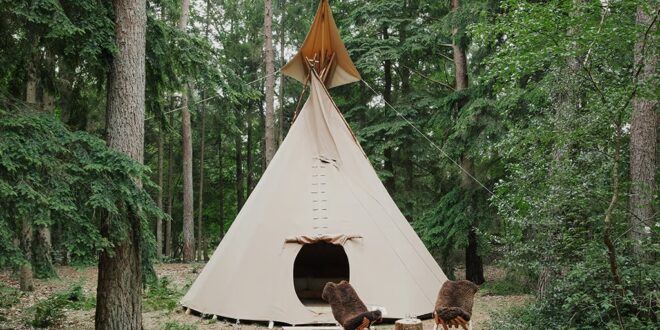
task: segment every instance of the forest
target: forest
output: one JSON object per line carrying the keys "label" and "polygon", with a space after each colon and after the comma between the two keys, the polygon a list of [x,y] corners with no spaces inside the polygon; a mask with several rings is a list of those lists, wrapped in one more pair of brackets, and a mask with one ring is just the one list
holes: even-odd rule
{"label": "forest", "polygon": [[[389,195],[448,279],[465,279],[479,285],[472,329],[658,329],[660,313],[660,225],[658,191],[658,22],[660,3],[655,0],[329,0],[340,36],[362,80],[328,90]],[[179,303],[216,250],[271,163],[311,92],[309,87],[282,73],[282,67],[298,53],[322,0],[0,0],[0,329],[223,329],[228,328],[265,329],[268,324],[192,314]],[[295,166],[281,175],[296,178]],[[249,235],[243,238],[258,246],[262,242]],[[390,329],[388,322],[375,328]]]}

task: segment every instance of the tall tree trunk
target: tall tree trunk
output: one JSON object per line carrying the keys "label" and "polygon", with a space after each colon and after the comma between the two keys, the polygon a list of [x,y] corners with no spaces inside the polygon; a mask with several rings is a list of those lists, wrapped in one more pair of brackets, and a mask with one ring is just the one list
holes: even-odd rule
{"label": "tall tree trunk", "polygon": [[[21,224],[21,233],[20,246],[26,259],[20,267],[19,281],[21,291],[30,291],[34,290],[32,264],[33,263],[32,252],[33,228],[30,214],[20,214]],[[26,103],[36,110],[37,107],[37,84],[36,59],[33,57],[28,63],[26,90]],[[36,52],[37,50],[36,41],[32,51]]]}
{"label": "tall tree trunk", "polygon": [[[34,275],[39,278],[46,278],[57,277],[57,273],[52,262],[52,248],[51,229],[50,224],[46,225],[37,225],[33,243],[32,260]],[[46,114],[54,115],[55,101],[47,87],[42,85],[42,97],[41,108]],[[44,64],[49,70],[54,70],[52,58],[46,52]],[[51,222],[51,214],[50,210],[46,210],[42,215],[45,217],[44,222]]]}
{"label": "tall tree trunk", "polygon": [[[37,90],[38,80],[36,64],[36,57],[33,55],[31,59],[28,63],[27,73],[26,92],[26,101],[32,108],[37,109]],[[36,48],[37,46],[35,42],[34,46],[33,51],[37,52]]]}
{"label": "tall tree trunk", "polygon": [[[157,203],[159,208],[163,210],[163,195],[164,185],[163,187],[164,179],[164,144],[163,127],[162,122],[159,126],[158,139],[158,186],[159,188],[157,196]],[[156,257],[158,260],[162,260],[163,242],[163,236],[162,219],[156,219]]]}
{"label": "tall tree trunk", "polygon": [[[478,284],[485,282],[483,272],[483,263],[478,251],[478,242],[476,234],[476,220],[473,220],[468,231],[468,244],[465,251],[466,269],[466,279]],[[459,92],[466,89],[468,85],[467,57],[464,49],[458,44],[456,39],[459,31],[459,27],[455,25],[452,29],[452,43],[453,57],[455,69],[455,91]],[[474,174],[473,163],[465,154],[461,158],[461,164],[463,168],[461,172],[462,178],[462,187],[467,195],[473,188],[474,182],[473,178]],[[454,13],[460,8],[460,0],[450,0],[451,9]],[[457,110],[460,111],[466,101],[464,100],[457,104]],[[474,208],[470,205],[469,208]]]}
{"label": "tall tree trunk", "polygon": [[[237,132],[235,138],[235,161],[236,177],[235,186],[236,190],[237,212],[241,212],[240,211],[245,201],[244,188],[244,180],[242,158],[242,134],[239,132]],[[236,110],[236,118],[240,121],[240,114],[238,110]]]}
{"label": "tall tree trunk", "polygon": [[218,186],[219,194],[219,219],[220,241],[224,236],[224,200],[225,196],[224,191],[225,185],[223,167],[223,147],[222,132],[219,132],[218,139],[218,166],[220,175],[219,176],[219,188]]}
{"label": "tall tree trunk", "polygon": [[[174,190],[173,183],[174,160],[173,155],[173,149],[175,144],[174,137],[170,135],[169,139],[168,148],[168,168],[167,185],[168,189],[167,206],[167,213],[170,217],[170,220],[166,221],[165,226],[165,256],[172,258],[172,245],[173,241],[172,232],[172,215]],[[170,122],[172,126],[174,123],[174,115],[172,112],[170,115]]]}
{"label": "tall tree trunk", "polygon": [[21,233],[20,246],[26,260],[21,265],[19,271],[19,283],[21,291],[30,291],[34,290],[32,266],[31,267],[32,259],[32,236],[33,236],[31,220],[29,219],[29,215],[23,214],[21,217]]}
{"label": "tall tree trunk", "polygon": [[265,0],[264,27],[264,45],[265,59],[266,75],[267,75],[265,87],[266,108],[265,115],[265,162],[267,166],[273,157],[276,149],[275,142],[275,137],[274,126],[275,122],[274,107],[274,90],[275,86],[274,69],[274,63],[272,27],[272,0]]}
{"label": "tall tree trunk", "polygon": [[[144,135],[145,67],[146,4],[144,0],[131,1],[125,0],[113,0],[115,22],[117,51],[111,63],[108,80],[107,113],[107,138],[109,147],[124,153],[138,162],[143,163]],[[102,252],[99,257],[99,266],[95,323],[95,329],[134,329],[138,330],[142,328],[142,290],[141,223],[129,210],[129,222],[127,237],[123,242],[119,242],[112,253]],[[107,220],[102,226],[102,233],[107,236],[111,229]]]}
{"label": "tall tree trunk", "polygon": [[254,182],[253,183],[254,175],[254,160],[253,153],[255,148],[253,148],[254,138],[252,124],[253,119],[252,116],[253,110],[248,106],[247,113],[247,141],[246,158],[247,163],[246,166],[247,174],[246,172],[247,180],[247,196],[249,196],[253,188]]}
{"label": "tall tree trunk", "polygon": [[[279,106],[280,108],[278,114],[278,145],[281,145],[284,137],[285,123],[285,116],[284,114],[286,106],[285,94],[285,75],[280,74],[279,97]],[[279,40],[280,46],[280,67],[283,67],[285,64],[285,56],[284,52],[285,42],[285,32],[284,19],[286,12],[286,0],[281,0],[281,11]]]}
{"label": "tall tree trunk", "polygon": [[[644,91],[638,91],[632,102],[633,110],[630,131],[630,174],[632,183],[630,194],[631,227],[630,236],[634,243],[634,252],[639,253],[644,240],[649,238],[656,218],[653,205],[657,190],[657,182],[655,178],[657,170],[656,160],[658,139],[657,134],[658,125],[657,100]],[[636,13],[636,22],[647,34],[640,37],[635,45],[634,51],[636,82],[639,88],[651,90],[654,86],[646,86],[651,84],[656,73],[657,57],[657,49],[647,43],[647,38],[653,38],[657,25],[654,18],[646,12],[644,6],[639,6]]]}
{"label": "tall tree trunk", "polygon": [[[384,150],[384,169],[389,172],[389,176],[385,180],[384,184],[390,194],[394,194],[395,190],[395,183],[393,159],[393,149],[389,147]],[[385,102],[392,104],[392,63],[391,59],[386,59],[384,62],[384,88],[383,95]],[[384,41],[385,40],[389,39],[389,32],[387,26],[383,26],[382,31]]]}
{"label": "tall tree trunk", "polygon": [[[191,121],[190,113],[188,107],[188,85],[186,82],[182,89],[182,139],[183,161],[183,257],[183,262],[186,263],[193,261],[195,257],[195,247],[193,199],[193,155],[192,144]],[[182,0],[182,8],[178,28],[185,33],[188,24],[189,14],[190,0]]]}
{"label": "tall tree trunk", "polygon": [[[204,102],[202,105],[201,113],[200,136],[201,134],[200,149],[200,165],[198,201],[198,248],[197,259],[202,261],[206,247],[204,245],[205,243],[203,238],[203,210],[204,176],[204,171],[205,139],[205,120],[206,106]],[[202,97],[205,98],[205,94],[204,93]]]}

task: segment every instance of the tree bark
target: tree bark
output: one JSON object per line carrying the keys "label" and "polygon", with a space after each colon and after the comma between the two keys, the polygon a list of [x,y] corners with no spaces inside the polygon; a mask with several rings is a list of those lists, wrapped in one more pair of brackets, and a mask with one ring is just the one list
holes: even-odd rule
{"label": "tree bark", "polygon": [[[51,231],[49,225],[41,225],[38,226],[35,234],[33,248],[32,263],[34,266],[34,272],[37,278],[50,278],[57,277],[57,273],[53,264],[52,257],[52,246]],[[50,211],[47,211],[46,217],[50,218]]]}
{"label": "tree bark", "polygon": [[[195,257],[195,247],[193,199],[193,154],[192,145],[191,118],[188,106],[188,85],[184,84],[182,91],[182,139],[183,161],[183,257],[183,262],[188,263],[193,261]],[[190,0],[182,0],[182,11],[179,22],[178,28],[185,33],[187,29],[189,14]]]}
{"label": "tree bark", "polygon": [[[657,170],[656,158],[657,152],[657,133],[658,125],[657,100],[643,91],[638,91],[632,101],[633,110],[630,131],[630,169],[631,183],[630,200],[631,224],[630,237],[633,241],[635,254],[639,254],[644,240],[649,239],[656,217],[653,206],[657,188],[655,177]],[[656,73],[657,58],[656,49],[652,46],[647,45],[646,39],[655,35],[656,27],[655,19],[640,6],[636,13],[636,23],[647,32],[636,42],[634,50],[635,72],[637,79],[638,88],[647,89],[653,89],[653,86],[644,86],[651,83]]]}
{"label": "tree bark", "polygon": [[[146,13],[146,1],[113,0],[117,51],[111,63],[108,79],[107,112],[107,138],[109,147],[124,153],[138,162],[143,163],[144,133]],[[95,324],[95,329],[134,329],[138,330],[142,328],[142,293],[141,222],[129,211],[127,238],[122,242],[118,242],[112,254],[103,251],[99,257],[99,267]],[[107,236],[110,230],[108,220],[102,224],[102,233]]]}
{"label": "tree bark", "polygon": [[[481,285],[484,281],[482,258],[478,254],[478,242],[476,234],[476,220],[472,220],[468,230],[468,244],[465,251],[466,265],[466,279]],[[452,29],[452,43],[453,57],[455,69],[455,91],[459,92],[466,89],[469,83],[467,65],[467,58],[466,53],[457,42],[456,37],[459,31],[459,27],[455,25]],[[462,172],[461,170],[462,180],[462,187],[466,195],[473,189],[474,181],[474,166],[472,161],[464,154],[461,158]],[[451,10],[455,13],[460,7],[460,0],[450,0]],[[464,100],[457,103],[457,111],[460,111],[467,101]]]}
{"label": "tree bark", "polygon": [[[389,172],[389,176],[385,180],[384,184],[390,194],[394,194],[395,190],[395,181],[393,159],[393,149],[389,147],[384,150],[383,158],[384,156],[384,169]],[[385,102],[392,104],[392,62],[389,58],[384,61],[384,90],[383,95]],[[388,26],[383,26],[382,31],[384,41],[385,40],[389,39]]]}
{"label": "tree bark", "polygon": [[218,186],[219,194],[219,218],[220,242],[224,236],[224,200],[225,196],[224,189],[225,184],[224,180],[223,163],[223,147],[222,132],[219,132],[218,139],[218,157],[219,179],[219,188]]}
{"label": "tree bark", "polygon": [[[206,248],[204,244],[205,244],[203,237],[203,210],[204,176],[204,170],[205,138],[205,122],[206,104],[203,102],[201,112],[201,124],[200,133],[201,137],[200,146],[200,165],[198,201],[198,249],[197,247],[198,253],[197,259],[202,260]],[[205,96],[203,93],[203,99]]]}
{"label": "tree bark", "polygon": [[21,235],[20,246],[23,251],[25,259],[26,259],[20,267],[19,281],[20,291],[30,291],[34,290],[32,266],[31,267],[32,259],[32,235],[33,237],[32,225],[28,215],[23,214],[21,221]]}
{"label": "tree bark", "polygon": [[[163,193],[164,185],[163,187],[164,179],[164,144],[163,127],[162,122],[159,126],[158,139],[158,186],[159,188],[157,196],[157,203],[159,208],[163,210]],[[162,260],[163,244],[163,236],[162,219],[156,219],[156,257],[158,260]]]}
{"label": "tree bark", "polygon": [[[235,186],[236,190],[237,212],[240,212],[245,200],[244,189],[244,183],[242,157],[242,137],[240,132],[237,132],[235,138],[235,163],[236,177]],[[240,120],[240,114],[238,110],[236,110],[236,118]]]}
{"label": "tree bark", "polygon": [[254,150],[253,146],[254,142],[254,138],[252,124],[252,109],[248,106],[247,113],[247,141],[246,158],[247,165],[246,163],[247,189],[247,196],[249,196],[254,186],[254,158],[253,156]]}
{"label": "tree bark", "polygon": [[[285,75],[281,74],[280,73],[279,98],[278,126],[278,146],[281,145],[284,138],[285,118],[284,111],[285,113],[285,104],[286,102],[284,92],[285,94]],[[285,66],[285,56],[284,52],[285,42],[285,34],[284,19],[286,11],[286,0],[281,0],[281,11],[279,40],[280,46],[280,57],[281,67]]]}
{"label": "tree bark", "polygon": [[412,319],[406,318],[408,319],[401,319],[396,321],[394,325],[394,330],[423,330],[423,324],[421,320],[419,319]]}
{"label": "tree bark", "polygon": [[[168,257],[172,257],[172,245],[173,241],[172,232],[172,219],[173,197],[174,191],[173,182],[174,160],[173,155],[174,141],[174,137],[170,136],[168,146],[168,173],[167,182],[168,192],[167,213],[170,217],[170,220],[166,221],[165,226],[165,255]],[[170,115],[170,122],[173,126],[174,117],[172,112]]]}
{"label": "tree bark", "polygon": [[[26,259],[20,267],[19,282],[21,291],[30,291],[34,290],[32,264],[33,263],[32,252],[33,228],[30,214],[20,214],[21,224],[21,233],[20,246]],[[37,109],[37,97],[36,93],[37,89],[37,78],[35,58],[33,56],[28,63],[26,90],[26,103],[34,109]],[[33,51],[37,50],[36,44],[32,50]]]}
{"label": "tree bark", "polygon": [[276,149],[275,142],[275,137],[274,126],[275,122],[274,107],[274,90],[275,86],[274,69],[274,63],[272,25],[272,0],[265,0],[264,27],[264,45],[265,59],[266,75],[267,75],[265,87],[266,110],[265,113],[265,163],[267,167],[273,157]]}

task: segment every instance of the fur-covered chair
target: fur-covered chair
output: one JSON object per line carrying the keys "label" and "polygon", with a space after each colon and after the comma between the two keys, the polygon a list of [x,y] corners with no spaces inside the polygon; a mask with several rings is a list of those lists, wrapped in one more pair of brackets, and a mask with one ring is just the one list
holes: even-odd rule
{"label": "fur-covered chair", "polygon": [[338,284],[329,281],[325,286],[322,293],[322,298],[330,304],[334,318],[346,330],[362,330],[369,327],[373,324],[382,320],[382,314],[380,310],[373,311],[369,311],[366,306],[359,297],[353,287],[346,281],[342,281]]}
{"label": "fur-covered chair", "polygon": [[443,329],[447,330],[451,327],[462,327],[463,329],[468,330],[471,318],[474,296],[478,290],[478,286],[470,281],[464,280],[458,281],[446,281],[442,286],[438,294],[433,314],[436,325],[436,330],[438,325],[442,325]]}

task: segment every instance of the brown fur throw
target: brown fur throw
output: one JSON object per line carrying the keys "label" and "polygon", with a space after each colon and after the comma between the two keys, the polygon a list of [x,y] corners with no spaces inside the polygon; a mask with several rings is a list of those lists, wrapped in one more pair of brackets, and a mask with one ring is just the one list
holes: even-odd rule
{"label": "brown fur throw", "polygon": [[477,285],[467,280],[453,281],[447,280],[442,286],[438,294],[434,310],[436,315],[446,321],[451,320],[459,316],[463,318],[464,320],[469,321],[471,317],[474,296],[478,289]]}
{"label": "brown fur throw", "polygon": [[[366,306],[359,297],[353,287],[346,281],[342,281],[338,284],[329,281],[323,289],[322,298],[330,304],[334,318],[347,330],[351,330],[368,327],[373,323],[380,320],[383,314],[379,311],[369,312]],[[368,324],[363,326],[363,322]]]}
{"label": "brown fur throw", "polygon": [[352,330],[368,328],[373,324],[382,320],[382,313],[379,309],[374,311],[371,311],[363,313],[349,320],[344,324],[342,324],[344,330]]}

